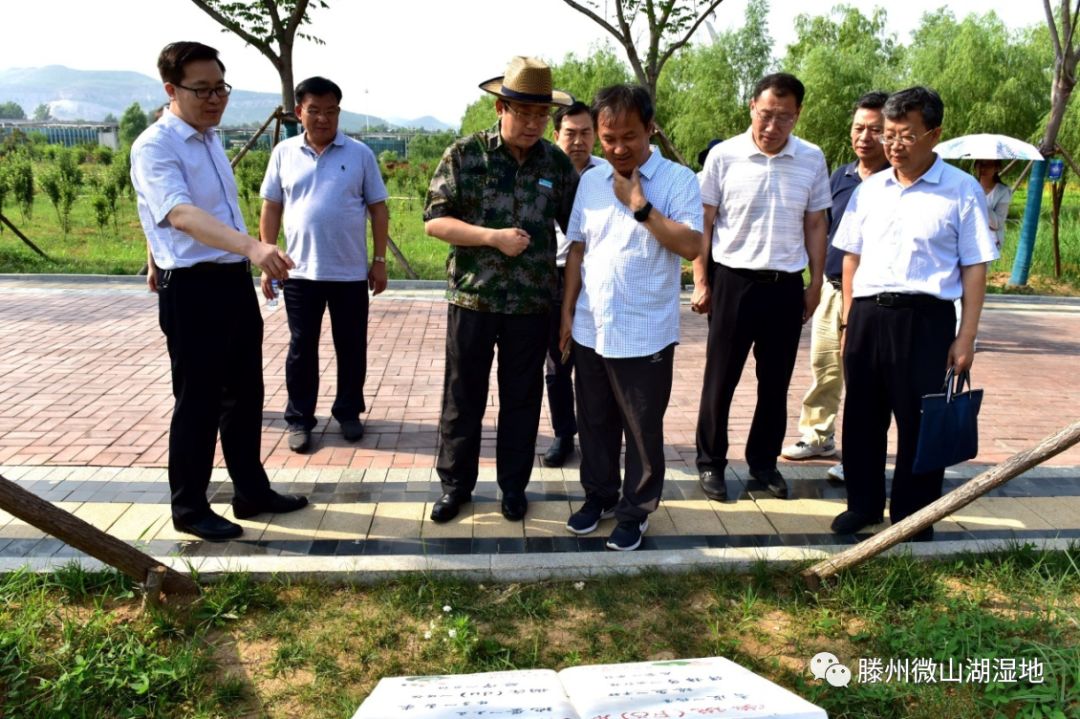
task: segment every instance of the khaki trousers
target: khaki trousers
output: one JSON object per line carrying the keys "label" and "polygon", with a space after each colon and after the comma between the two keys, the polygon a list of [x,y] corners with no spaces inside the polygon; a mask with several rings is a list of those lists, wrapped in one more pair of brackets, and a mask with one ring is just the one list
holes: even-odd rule
{"label": "khaki trousers", "polygon": [[840,349],[840,324],[842,317],[842,292],[826,280],[822,286],[821,299],[814,315],[811,342],[811,355],[812,383],[803,400],[799,423],[799,429],[802,441],[812,444],[826,443],[834,434],[836,417],[839,407],[844,383]]}

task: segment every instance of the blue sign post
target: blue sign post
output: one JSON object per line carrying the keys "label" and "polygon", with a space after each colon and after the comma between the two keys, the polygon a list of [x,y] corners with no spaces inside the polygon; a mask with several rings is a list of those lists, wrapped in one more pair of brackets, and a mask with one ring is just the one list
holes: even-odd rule
{"label": "blue sign post", "polygon": [[1041,203],[1047,168],[1047,163],[1043,161],[1035,161],[1032,166],[1027,193],[1027,197],[1019,242],[1009,282],[1010,285],[1022,286],[1027,284],[1033,253],[1041,207]]}
{"label": "blue sign post", "polygon": [[1064,171],[1064,159],[1056,158],[1049,161],[1048,173],[1047,178],[1050,182],[1058,182],[1062,179]]}

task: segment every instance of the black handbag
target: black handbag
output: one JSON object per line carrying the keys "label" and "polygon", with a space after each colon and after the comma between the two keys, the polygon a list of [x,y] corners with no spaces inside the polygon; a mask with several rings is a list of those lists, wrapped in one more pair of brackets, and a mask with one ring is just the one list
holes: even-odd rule
{"label": "black handbag", "polygon": [[983,396],[983,389],[970,389],[970,372],[955,373],[951,367],[946,374],[942,393],[924,395],[922,399],[921,416],[917,448],[912,470],[916,474],[936,471],[974,458],[978,452],[978,432],[977,419]]}

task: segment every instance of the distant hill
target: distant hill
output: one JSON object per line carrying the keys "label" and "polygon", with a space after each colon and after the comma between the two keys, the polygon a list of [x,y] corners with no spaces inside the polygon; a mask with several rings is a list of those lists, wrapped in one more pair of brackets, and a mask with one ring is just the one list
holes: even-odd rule
{"label": "distant hill", "polygon": [[[137,101],[144,110],[151,110],[168,102],[160,80],[139,73],[127,71],[86,71],[54,65],[34,68],[12,68],[0,71],[0,103],[11,101],[18,103],[29,116],[39,104],[47,104],[57,120],[101,120],[110,114],[119,118],[127,107]],[[261,124],[280,102],[280,96],[274,93],[256,92],[234,89],[223,119],[223,126]],[[341,128],[347,131],[361,131],[382,126],[432,130],[453,129],[429,115],[413,120],[397,119],[391,122],[375,116],[343,111],[341,115]]]}
{"label": "distant hill", "polygon": [[395,117],[388,118],[387,121],[402,128],[411,129],[419,129],[432,132],[455,130],[458,128],[429,115],[426,115],[422,117],[413,119],[407,119]]}

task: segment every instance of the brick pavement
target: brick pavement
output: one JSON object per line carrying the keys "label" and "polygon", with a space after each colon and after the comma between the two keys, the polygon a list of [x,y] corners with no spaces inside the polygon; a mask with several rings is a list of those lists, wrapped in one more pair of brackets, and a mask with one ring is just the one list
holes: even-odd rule
{"label": "brick pavement", "polygon": [[[321,344],[322,383],[315,451],[307,455],[294,455],[285,447],[283,368],[288,339],[284,311],[264,311],[266,404],[263,439],[264,461],[275,483],[312,493],[316,508],[279,521],[250,523],[244,543],[211,551],[228,554],[329,554],[438,552],[557,551],[594,548],[594,537],[576,541],[560,529],[571,504],[580,500],[575,457],[563,471],[537,468],[530,490],[534,505],[525,525],[511,525],[498,518],[493,473],[497,387],[494,375],[484,428],[478,501],[460,524],[439,528],[426,521],[427,504],[439,494],[432,472],[441,389],[446,309],[439,292],[392,289],[372,302],[369,341],[367,436],[356,445],[345,442],[328,416],[336,373],[328,331]],[[35,281],[0,279],[0,472],[131,541],[141,536],[159,553],[196,552],[167,526],[167,487],[164,480],[171,398],[165,343],[156,322],[156,300],[133,282]],[[747,502],[705,503],[693,479],[693,440],[704,352],[705,322],[684,308],[682,342],[676,352],[674,389],[665,425],[671,483],[651,531],[653,549],[728,543],[724,546],[815,545],[833,542],[826,523],[843,503],[843,488],[824,481],[824,470],[832,460],[781,465],[794,484],[796,500],[780,503],[752,491],[741,458],[754,402],[753,361],[749,362],[733,404],[730,479]],[[984,315],[973,377],[985,389],[979,457],[953,474],[961,479],[1028,447],[1076,418],[1080,389],[1069,380],[1080,351],[1080,301],[992,296]],[[939,532],[968,538],[1015,530],[1049,537],[1080,530],[1080,447],[1059,455],[1012,492],[1001,492],[938,526]],[[64,556],[71,550],[0,513],[0,557]],[[809,331],[805,332],[789,397],[789,441],[794,441],[799,403],[809,381]],[[215,502],[227,501],[230,491],[222,470],[215,470]],[[537,450],[542,454],[551,437],[545,408]]]}

